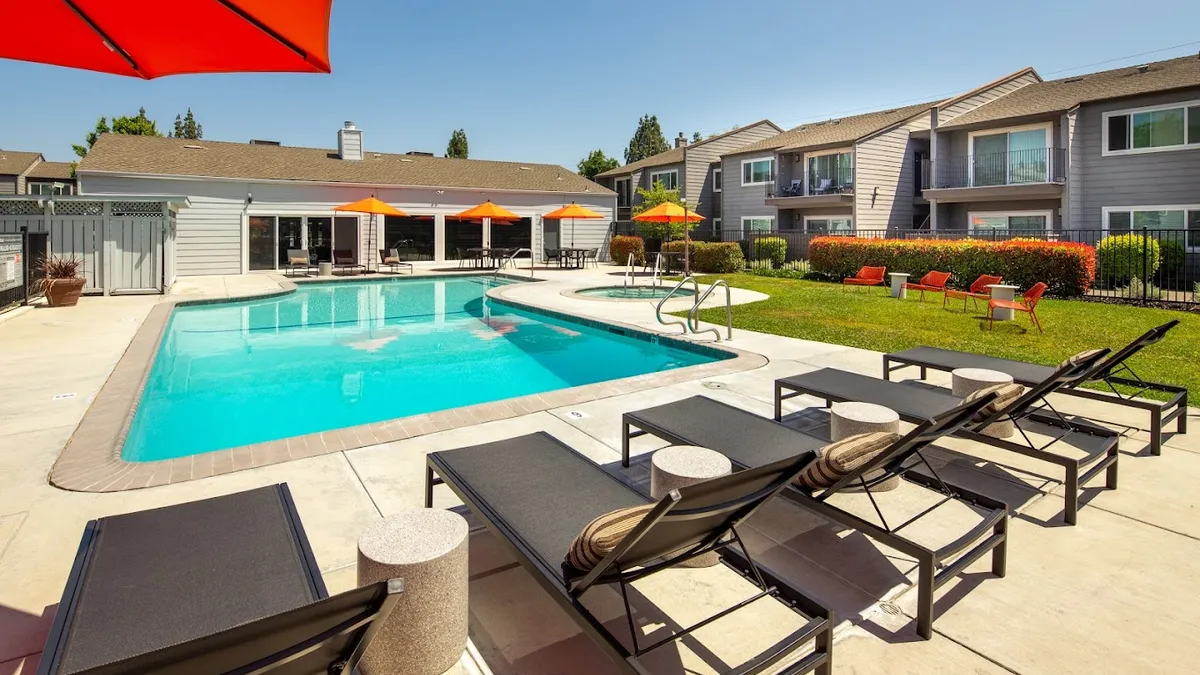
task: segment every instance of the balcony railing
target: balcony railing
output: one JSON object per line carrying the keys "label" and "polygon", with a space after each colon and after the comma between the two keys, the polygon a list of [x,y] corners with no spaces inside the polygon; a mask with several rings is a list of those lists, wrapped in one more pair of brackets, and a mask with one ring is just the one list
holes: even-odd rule
{"label": "balcony railing", "polygon": [[1065,181],[1066,165],[1066,151],[1061,148],[1039,148],[1001,153],[982,154],[952,157],[946,162],[938,164],[935,173],[931,159],[922,162],[921,181],[929,189],[980,187],[1056,183]]}
{"label": "balcony railing", "polygon": [[797,178],[786,185],[767,185],[767,198],[847,194],[854,194],[854,172],[852,166],[844,169],[837,169],[830,171],[809,171],[807,177],[807,185]]}

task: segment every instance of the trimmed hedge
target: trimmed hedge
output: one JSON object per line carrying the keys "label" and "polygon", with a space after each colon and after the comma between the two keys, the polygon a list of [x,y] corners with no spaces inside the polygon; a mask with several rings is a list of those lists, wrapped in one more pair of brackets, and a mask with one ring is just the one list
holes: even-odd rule
{"label": "trimmed hedge", "polygon": [[1108,236],[1101,240],[1096,247],[1101,275],[1106,282],[1116,285],[1123,285],[1134,279],[1145,281],[1152,278],[1160,266],[1161,248],[1158,239],[1134,233]]}
{"label": "trimmed hedge", "polygon": [[625,266],[628,262],[630,253],[634,255],[634,264],[639,265],[645,265],[645,241],[639,236],[617,235],[611,238],[609,248],[610,258],[615,264]]}
{"label": "trimmed hedge", "polygon": [[754,239],[755,254],[754,259],[759,260],[768,259],[776,266],[780,266],[785,262],[788,247],[786,239],[779,237],[765,237]]}
{"label": "trimmed hedge", "polygon": [[965,288],[982,274],[1001,274],[1007,283],[1027,288],[1040,281],[1047,283],[1051,294],[1062,296],[1080,296],[1089,290],[1095,277],[1096,250],[1088,244],[1019,239],[997,242],[968,239],[958,240],[921,239],[917,240],[870,239],[838,236],[816,238],[811,241],[809,255],[813,272],[838,280],[854,276],[862,266],[884,266],[891,272],[907,272],[916,280],[931,270],[950,271],[953,275],[951,286]]}
{"label": "trimmed hedge", "polygon": [[734,273],[742,271],[745,266],[745,260],[742,254],[741,247],[735,242],[709,242],[695,248],[693,255],[695,271],[707,273]]}

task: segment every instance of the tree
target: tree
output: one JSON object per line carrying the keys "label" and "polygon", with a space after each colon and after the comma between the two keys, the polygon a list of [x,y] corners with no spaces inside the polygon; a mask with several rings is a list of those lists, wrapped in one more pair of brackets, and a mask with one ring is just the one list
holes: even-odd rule
{"label": "tree", "polygon": [[453,132],[449,141],[445,157],[455,158],[468,159],[468,141],[464,129],[458,129]]}
{"label": "tree", "polygon": [[[637,193],[641,198],[641,202],[634,205],[632,211],[635,216],[660,205],[664,203],[674,203],[687,208],[687,204],[680,198],[678,190],[666,190],[661,181],[655,181],[649,191],[638,186]],[[639,223],[639,229],[644,238],[651,239],[667,240],[681,238],[684,233],[684,222],[676,223]],[[689,223],[689,230],[695,229],[698,223]]]}
{"label": "tree", "polygon": [[162,136],[162,134],[157,128],[156,122],[147,118],[145,109],[143,106],[136,117],[132,117],[126,116],[114,118],[112,125],[112,132],[119,134],[149,136]]}
{"label": "tree", "polygon": [[589,179],[593,179],[598,174],[619,167],[621,163],[615,158],[610,158],[604,153],[602,149],[595,149],[587,157],[578,163],[578,170],[579,174]]}
{"label": "tree", "polygon": [[177,115],[174,124],[174,131],[169,135],[176,138],[193,139],[202,139],[203,130],[201,125],[197,123],[190,106],[184,116]]}
{"label": "tree", "polygon": [[97,122],[93,131],[86,134],[85,141],[86,145],[73,144],[72,147],[75,153],[81,158],[85,157],[89,150],[97,141],[100,135],[106,133],[112,132],[105,117],[100,117]]}
{"label": "tree", "polygon": [[669,149],[668,145],[656,116],[645,115],[639,120],[638,127],[625,152],[625,163],[629,164],[666,151]]}
{"label": "tree", "polygon": [[702,140],[702,136],[700,132],[698,131],[693,132],[692,141],[694,143],[699,142]]}

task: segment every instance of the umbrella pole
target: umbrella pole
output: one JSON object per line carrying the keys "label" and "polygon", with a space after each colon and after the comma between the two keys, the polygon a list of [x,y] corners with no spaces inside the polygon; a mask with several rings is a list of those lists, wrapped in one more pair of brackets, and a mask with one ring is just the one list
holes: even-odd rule
{"label": "umbrella pole", "polygon": [[683,222],[685,233],[684,268],[685,277],[690,276],[690,230],[688,220],[686,203],[685,201],[684,210]]}

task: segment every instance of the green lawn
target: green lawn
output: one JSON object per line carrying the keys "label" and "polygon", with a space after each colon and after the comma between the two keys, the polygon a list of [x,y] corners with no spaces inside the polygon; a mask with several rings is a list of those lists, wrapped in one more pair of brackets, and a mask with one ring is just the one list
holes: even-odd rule
{"label": "green lawn", "polygon": [[[988,331],[984,309],[963,311],[961,301],[943,310],[941,294],[927,294],[925,303],[911,295],[905,302],[886,297],[882,289],[844,289],[839,284],[760,277],[740,273],[723,277],[733,286],[769,294],[769,300],[733,307],[734,327],[885,352],[927,345],[1055,365],[1068,356],[1095,347],[1119,348],[1149,329],[1176,317],[1182,321],[1163,341],[1131,359],[1131,366],[1144,378],[1200,391],[1200,314],[1088,302],[1046,299],[1037,308],[1045,333],[1040,335],[1024,315],[1018,315],[1016,322],[997,322],[994,331]],[[700,318],[711,323],[724,324],[724,308],[703,310]]]}

